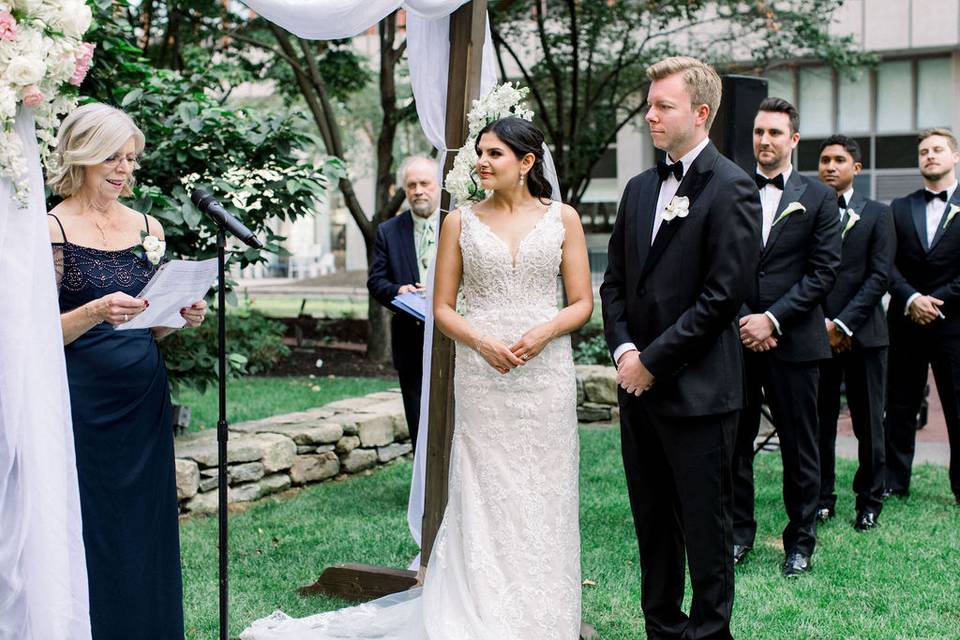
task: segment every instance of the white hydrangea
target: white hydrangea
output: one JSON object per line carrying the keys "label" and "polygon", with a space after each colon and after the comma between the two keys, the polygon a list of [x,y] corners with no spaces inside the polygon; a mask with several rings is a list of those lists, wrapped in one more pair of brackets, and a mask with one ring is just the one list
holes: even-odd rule
{"label": "white hydrangea", "polygon": [[496,86],[492,91],[473,102],[472,107],[467,116],[468,124],[467,143],[458,151],[453,167],[444,179],[444,187],[454,198],[456,202],[480,201],[486,197],[487,193],[480,185],[476,169],[478,159],[473,142],[479,133],[487,124],[502,118],[512,116],[532,121],[535,114],[522,103],[530,90],[518,84],[515,88],[511,82]]}

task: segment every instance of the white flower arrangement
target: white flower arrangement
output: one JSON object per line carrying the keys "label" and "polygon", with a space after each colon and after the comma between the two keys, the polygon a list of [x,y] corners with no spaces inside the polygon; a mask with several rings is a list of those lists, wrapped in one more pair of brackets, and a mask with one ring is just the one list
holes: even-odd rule
{"label": "white flower arrangement", "polygon": [[796,201],[795,202],[791,202],[773,222],[771,227],[783,220],[791,214],[797,212],[802,213],[806,211],[805,206]]}
{"label": "white flower arrangement", "polygon": [[161,261],[165,253],[166,245],[166,241],[160,241],[158,237],[153,235],[145,235],[142,240],[141,245],[144,251],[144,256],[151,264],[156,265]]}
{"label": "white flower arrangement", "polygon": [[20,105],[33,109],[41,156],[45,161],[55,141],[55,132],[60,116],[76,107],[76,87],[80,86],[89,68],[95,46],[82,40],[92,21],[92,12],[83,0],[0,0],[0,179],[9,178],[13,182],[17,206],[25,207],[28,199],[27,168],[22,141],[14,130],[14,122]]}
{"label": "white flower arrangement", "polygon": [[668,223],[677,218],[686,218],[689,214],[689,210],[690,202],[688,197],[684,196],[674,196],[672,200],[666,206],[662,215],[662,219],[664,223]]}
{"label": "white flower arrangement", "polygon": [[848,218],[843,230],[842,229],[841,238],[843,239],[860,219],[860,215],[855,212],[852,208],[848,208],[846,211]]}
{"label": "white flower arrangement", "polygon": [[478,202],[488,195],[480,185],[476,169],[478,158],[474,145],[476,137],[487,124],[505,117],[513,116],[532,121],[534,114],[522,103],[530,90],[508,82],[497,86],[493,90],[474,102],[468,116],[468,132],[466,142],[456,155],[453,166],[446,176],[444,182],[444,187],[454,198],[456,202]]}

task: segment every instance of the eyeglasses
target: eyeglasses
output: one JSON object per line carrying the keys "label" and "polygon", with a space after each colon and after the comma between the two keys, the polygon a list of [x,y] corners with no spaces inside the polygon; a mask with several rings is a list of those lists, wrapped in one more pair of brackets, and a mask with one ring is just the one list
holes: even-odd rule
{"label": "eyeglasses", "polygon": [[122,161],[126,161],[129,166],[133,168],[139,167],[139,156],[132,154],[127,155],[117,154],[113,154],[103,161],[103,164],[109,167],[114,168],[118,166]]}

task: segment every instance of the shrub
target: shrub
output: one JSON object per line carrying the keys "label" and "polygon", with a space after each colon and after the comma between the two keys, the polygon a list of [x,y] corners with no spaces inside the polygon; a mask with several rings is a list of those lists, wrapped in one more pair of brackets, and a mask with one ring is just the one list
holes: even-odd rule
{"label": "shrub", "polygon": [[607,365],[611,363],[609,350],[605,339],[602,333],[598,333],[588,338],[577,344],[573,351],[574,362],[577,364],[602,364]]}

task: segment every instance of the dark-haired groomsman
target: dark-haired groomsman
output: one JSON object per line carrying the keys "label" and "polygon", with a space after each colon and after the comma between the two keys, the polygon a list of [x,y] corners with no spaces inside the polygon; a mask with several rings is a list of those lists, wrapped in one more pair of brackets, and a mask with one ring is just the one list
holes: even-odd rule
{"label": "dark-haired groomsman", "polygon": [[890,288],[892,297],[888,311],[890,346],[885,430],[886,440],[886,495],[906,497],[909,493],[917,418],[927,378],[928,365],[932,368],[946,423],[951,450],[949,477],[956,503],[960,506],[960,456],[956,455],[960,440],[960,224],[955,218],[960,212],[960,194],[955,167],[960,160],[956,138],[948,129],[928,129],[919,135],[919,162],[924,188],[892,202],[897,247]]}
{"label": "dark-haired groomsman", "polygon": [[816,540],[816,517],[820,481],[817,421],[818,362],[831,356],[825,329],[822,303],[833,286],[840,260],[840,232],[836,193],[820,182],[803,177],[791,165],[791,155],[799,140],[799,114],[793,105],[780,98],[766,98],[761,104],[754,123],[753,142],[757,166],[755,178],[760,192],[763,215],[761,255],[752,294],[747,298],[740,321],[740,339],[745,349],[747,406],[741,413],[734,456],[734,561],[740,562],[755,543],[753,456],[765,396],[778,432],[784,471],[783,496],[789,522],[783,532],[785,558],[782,568],[785,577],[796,577],[808,571]]}
{"label": "dark-haired groomsman", "polygon": [[836,134],[824,140],[820,147],[819,178],[837,193],[841,231],[841,262],[834,288],[824,302],[826,330],[833,357],[821,362],[819,387],[820,499],[816,518],[822,522],[834,515],[837,497],[835,491],[835,458],[837,427],[840,407],[841,382],[845,381],[846,397],[858,445],[859,464],[853,483],[856,500],[855,530],[865,531],[875,527],[882,507],[884,452],[883,417],[888,330],[881,300],[887,289],[895,248],[892,216],[888,207],[854,190],[853,179],[862,169],[860,146],[852,138]]}

